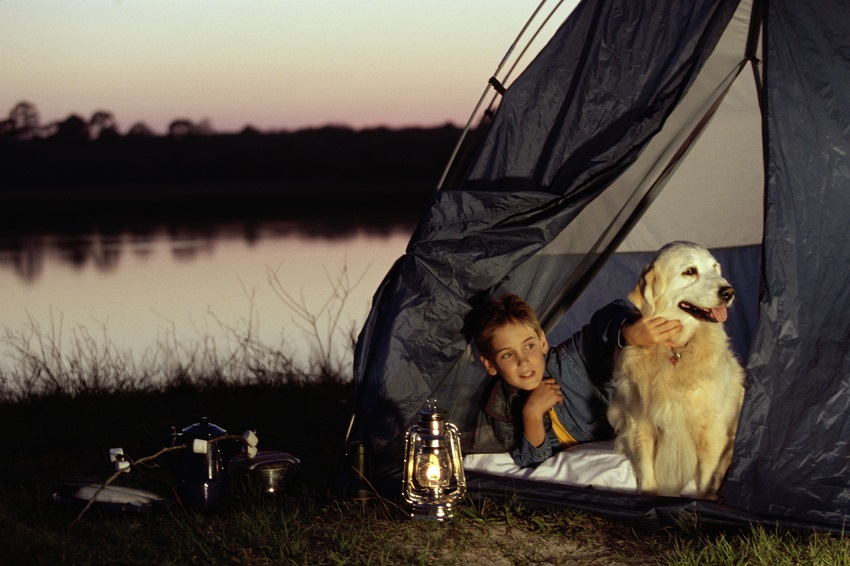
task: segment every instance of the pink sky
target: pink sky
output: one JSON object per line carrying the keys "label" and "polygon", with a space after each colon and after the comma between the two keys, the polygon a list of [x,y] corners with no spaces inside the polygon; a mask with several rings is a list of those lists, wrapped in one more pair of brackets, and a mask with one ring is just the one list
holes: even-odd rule
{"label": "pink sky", "polygon": [[236,131],[249,124],[266,131],[343,123],[352,127],[465,124],[489,78],[540,0],[248,0],[1,0],[0,5],[0,51],[5,57],[0,72],[0,118],[22,99],[35,103],[44,124],[76,114],[88,119],[95,110],[112,111],[122,132],[140,120],[162,133],[173,119],[208,120],[216,131]]}

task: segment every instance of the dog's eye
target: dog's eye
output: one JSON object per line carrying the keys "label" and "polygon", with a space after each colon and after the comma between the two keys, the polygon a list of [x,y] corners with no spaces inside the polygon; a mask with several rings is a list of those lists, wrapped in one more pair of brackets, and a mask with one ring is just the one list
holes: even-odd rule
{"label": "dog's eye", "polygon": [[689,267],[687,268],[686,268],[682,274],[682,275],[687,276],[695,276],[698,274],[698,270],[694,267]]}

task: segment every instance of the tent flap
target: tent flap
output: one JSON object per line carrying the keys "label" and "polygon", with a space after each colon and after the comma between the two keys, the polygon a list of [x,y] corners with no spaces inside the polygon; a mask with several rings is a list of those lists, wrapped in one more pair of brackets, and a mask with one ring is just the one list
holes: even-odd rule
{"label": "tent flap", "polygon": [[742,414],[729,488],[730,499],[743,509],[772,517],[794,517],[799,520],[844,525],[850,517],[850,307],[848,276],[850,252],[846,226],[850,217],[850,114],[850,20],[840,3],[819,3],[816,7],[788,0],[768,2],[766,65],[766,115],[768,132],[765,257],[765,293],[759,309],[759,320],[748,368],[748,398]]}

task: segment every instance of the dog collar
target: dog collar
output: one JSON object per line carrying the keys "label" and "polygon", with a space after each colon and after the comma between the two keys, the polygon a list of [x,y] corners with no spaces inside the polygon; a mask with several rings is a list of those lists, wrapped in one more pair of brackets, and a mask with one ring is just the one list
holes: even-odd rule
{"label": "dog collar", "polygon": [[672,351],[672,355],[670,359],[671,364],[675,366],[679,361],[681,357],[681,353],[674,349]]}

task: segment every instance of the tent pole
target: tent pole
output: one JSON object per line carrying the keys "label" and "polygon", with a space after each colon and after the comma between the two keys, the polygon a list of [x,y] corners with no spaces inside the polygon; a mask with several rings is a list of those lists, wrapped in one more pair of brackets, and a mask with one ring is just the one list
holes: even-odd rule
{"label": "tent pole", "polygon": [[508,80],[531,45],[554,14],[565,0],[559,0],[542,22],[520,52],[502,79],[497,78],[500,73],[522,38],[526,33],[534,20],[542,10],[548,0],[542,0],[528,19],[494,71],[471,114],[455,146],[436,186],[436,191],[442,190],[453,167],[469,132],[491,88],[496,92],[484,112],[485,116],[492,114],[492,110],[497,101],[502,95],[504,91],[503,85]]}

